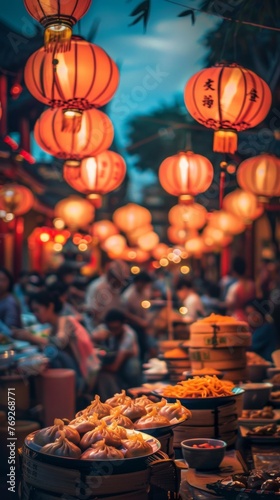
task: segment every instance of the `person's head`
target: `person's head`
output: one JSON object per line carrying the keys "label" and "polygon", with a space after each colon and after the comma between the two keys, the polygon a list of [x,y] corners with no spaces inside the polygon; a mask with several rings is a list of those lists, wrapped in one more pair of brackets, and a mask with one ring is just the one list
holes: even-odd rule
{"label": "person's head", "polygon": [[52,324],[56,322],[58,316],[62,309],[63,305],[58,292],[51,292],[47,290],[44,290],[30,296],[29,303],[32,311],[40,323],[48,323]]}
{"label": "person's head", "polygon": [[245,311],[247,318],[248,323],[249,325],[253,330],[260,327],[265,323],[267,323],[267,308],[265,308],[262,302],[256,298],[247,303],[245,306]]}
{"label": "person's head", "polygon": [[73,282],[75,278],[76,272],[74,268],[71,265],[67,264],[63,264],[57,269],[56,273],[58,281],[60,281],[68,285],[71,285]]}
{"label": "person's head", "polygon": [[104,321],[108,329],[112,335],[116,337],[120,337],[121,336],[123,332],[123,328],[126,320],[126,318],[125,314],[121,311],[116,309],[110,309],[105,316]]}
{"label": "person's head", "polygon": [[106,275],[108,281],[113,289],[122,289],[127,282],[130,274],[128,265],[123,261],[118,259],[111,262],[110,263],[108,267]]}
{"label": "person's head", "polygon": [[48,292],[52,294],[56,294],[58,295],[61,302],[64,303],[67,301],[67,298],[69,287],[66,283],[62,282],[54,282],[47,286],[47,288]]}
{"label": "person's head", "polygon": [[22,270],[19,275],[18,280],[17,280],[20,285],[22,289],[26,289],[25,288],[28,282],[29,276],[29,271],[25,270]]}
{"label": "person's head", "polygon": [[244,258],[238,256],[234,258],[232,264],[232,273],[236,276],[241,277],[245,276],[246,270],[246,264]]}
{"label": "person's head", "polygon": [[189,294],[193,291],[193,285],[191,281],[185,278],[180,278],[177,283],[175,287],[175,290],[177,295],[181,301],[182,301],[187,298]]}
{"label": "person's head", "polygon": [[0,296],[2,296],[12,292],[13,288],[13,279],[12,275],[7,269],[2,267],[1,269],[0,267]]}
{"label": "person's head", "polygon": [[142,292],[151,284],[153,280],[149,273],[145,271],[141,271],[133,277],[133,283],[135,286],[138,292]]}
{"label": "person's head", "polygon": [[44,288],[44,281],[42,277],[39,273],[35,271],[30,271],[32,272],[29,272],[27,281],[26,286],[26,290],[27,294],[31,294],[36,293]]}

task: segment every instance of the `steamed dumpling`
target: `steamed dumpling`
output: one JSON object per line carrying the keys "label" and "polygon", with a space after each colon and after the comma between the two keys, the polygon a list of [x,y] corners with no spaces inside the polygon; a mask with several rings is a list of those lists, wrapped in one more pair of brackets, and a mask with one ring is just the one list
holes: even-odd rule
{"label": "steamed dumpling", "polygon": [[156,408],[154,408],[146,415],[145,415],[138,420],[134,423],[135,429],[145,429],[161,427],[168,426],[170,425],[170,422],[166,417],[159,414]]}
{"label": "steamed dumpling", "polygon": [[181,402],[177,399],[175,403],[167,403],[164,399],[165,403],[159,410],[159,414],[168,418],[171,423],[175,418],[175,422],[177,420],[184,419],[184,420],[192,417],[191,411],[181,405]]}
{"label": "steamed dumpling", "polygon": [[81,455],[81,451],[80,448],[70,441],[65,437],[65,433],[62,431],[60,436],[55,442],[44,445],[41,449],[40,452],[45,454],[71,458],[79,459]]}
{"label": "steamed dumpling", "polygon": [[128,396],[126,394],[125,390],[122,390],[121,393],[117,393],[112,397],[106,400],[106,403],[113,407],[115,407],[121,405],[125,405],[125,404],[130,402],[131,400],[132,399]]}
{"label": "steamed dumpling", "polygon": [[112,406],[107,403],[102,403],[100,400],[100,396],[96,395],[94,399],[91,403],[86,409],[84,414],[83,415],[89,416],[95,414],[93,413],[97,413],[99,419],[107,415],[109,415],[112,408]]}
{"label": "steamed dumpling", "polygon": [[64,431],[66,438],[73,443],[78,445],[80,441],[80,437],[79,432],[75,429],[68,426],[70,425],[65,425],[63,421],[64,420],[56,419],[54,421],[54,425],[46,428],[41,429],[35,433],[34,438],[34,442],[39,445],[42,446],[53,442],[60,437],[60,431]]}
{"label": "steamed dumpling", "polygon": [[138,405],[132,400],[127,404],[116,407],[121,409],[121,413],[126,416],[131,420],[134,421],[146,414],[146,410],[145,410],[144,406]]}
{"label": "steamed dumpling", "polygon": [[121,437],[115,431],[115,430],[107,426],[105,422],[101,422],[99,426],[92,430],[86,433],[82,438],[80,444],[81,448],[85,450],[98,441],[103,440],[106,445],[110,446],[121,447]]}
{"label": "steamed dumpling", "polygon": [[100,423],[100,421],[97,414],[94,414],[87,417],[83,416],[76,418],[70,422],[69,427],[71,427],[75,429],[81,434],[83,434],[96,428]]}
{"label": "steamed dumpling", "polygon": [[101,440],[94,444],[89,448],[81,455],[81,459],[86,460],[101,460],[118,459],[122,459],[124,458],[124,454],[122,451],[115,448],[111,446],[106,445],[105,440]]}
{"label": "steamed dumpling", "polygon": [[121,426],[128,429],[132,429],[134,428],[133,423],[128,417],[122,414],[122,410],[121,407],[117,407],[119,408],[114,408],[111,410],[111,414],[107,416],[102,418],[102,421],[104,421],[109,425],[116,421],[117,425]]}
{"label": "steamed dumpling", "polygon": [[125,450],[125,457],[128,458],[138,457],[140,456],[147,455],[153,453],[153,449],[151,445],[146,441],[145,441],[143,437],[140,433],[137,433],[133,434],[127,439],[122,442],[123,446]]}

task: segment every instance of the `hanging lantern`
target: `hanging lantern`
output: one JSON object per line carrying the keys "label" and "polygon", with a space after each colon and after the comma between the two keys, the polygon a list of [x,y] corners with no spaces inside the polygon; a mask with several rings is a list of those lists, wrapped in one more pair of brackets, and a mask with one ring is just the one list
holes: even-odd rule
{"label": "hanging lantern", "polygon": [[159,260],[163,257],[166,257],[169,251],[169,247],[164,243],[159,243],[159,244],[155,246],[152,250],[152,255],[154,259]]}
{"label": "hanging lantern", "polygon": [[209,214],[209,220],[208,225],[211,227],[218,228],[226,234],[235,235],[240,233],[245,230],[245,226],[243,221],[235,215],[224,210],[219,210],[213,212]]}
{"label": "hanging lantern", "polygon": [[150,256],[149,252],[140,248],[135,248],[136,255],[133,260],[134,262],[139,264],[142,263],[143,263],[149,260]]}
{"label": "hanging lantern", "polygon": [[32,207],[34,203],[34,197],[32,193],[29,189],[24,186],[15,184],[5,184],[0,190],[0,209],[8,214],[13,214],[13,216],[19,216],[24,214],[28,212]]}
{"label": "hanging lantern", "polygon": [[232,236],[227,235],[220,229],[214,227],[206,226],[202,233],[202,237],[205,245],[209,247],[217,246],[221,247],[225,247],[229,245],[232,241]]}
{"label": "hanging lantern", "polygon": [[66,226],[71,230],[75,230],[86,227],[93,219],[95,210],[90,202],[76,195],[72,195],[57,203],[54,209],[55,216],[63,220]]}
{"label": "hanging lantern", "polygon": [[201,236],[197,236],[197,237],[189,239],[185,244],[185,248],[189,255],[191,255],[197,258],[200,258],[205,251],[205,245],[203,240]]}
{"label": "hanging lantern", "polygon": [[101,207],[101,197],[119,187],[125,177],[126,171],[126,165],[124,159],[117,153],[110,151],[104,151],[96,156],[83,159],[78,167],[69,166],[66,162],[63,172],[64,178],[69,185],[81,193],[86,194],[96,208]]}
{"label": "hanging lantern", "polygon": [[83,1],[71,0],[64,1],[56,0],[24,0],[24,4],[29,14],[41,24],[45,28],[44,37],[45,46],[47,50],[53,50],[53,48],[63,52],[70,49],[70,44],[72,33],[72,28],[85,14],[88,10],[91,4],[91,0],[81,0]]}
{"label": "hanging lantern", "polygon": [[171,208],[168,214],[168,219],[170,224],[181,228],[190,229],[200,229],[206,224],[207,216],[207,210],[200,204],[195,203],[191,205],[176,205]]}
{"label": "hanging lantern", "polygon": [[223,208],[228,212],[232,213],[243,220],[245,224],[250,224],[264,213],[264,207],[260,205],[256,196],[248,191],[244,191],[240,189],[237,189],[225,196],[223,203]]}
{"label": "hanging lantern", "polygon": [[129,241],[130,245],[137,245],[140,237],[148,233],[153,232],[153,226],[150,224],[146,224],[148,225],[138,227],[132,231],[127,232],[126,235]]}
{"label": "hanging lantern", "polygon": [[96,222],[95,222],[92,227],[92,236],[96,238],[98,238],[99,242],[102,242],[111,236],[118,234],[119,232],[116,226],[109,220],[101,220]]}
{"label": "hanging lantern", "polygon": [[121,235],[118,234],[116,235],[111,236],[102,242],[102,249],[106,252],[110,252],[115,255],[115,258],[120,258],[120,256],[123,252],[127,245],[126,239]]}
{"label": "hanging lantern", "polygon": [[186,204],[192,202],[194,196],[207,190],[210,186],[213,180],[214,172],[211,162],[204,156],[189,151],[185,152],[181,152],[173,156],[166,158],[161,164],[159,170],[159,181],[164,190],[175,196],[179,196],[179,201]]}
{"label": "hanging lantern", "polygon": [[172,225],[167,228],[167,236],[169,241],[175,244],[180,244],[184,245],[187,240],[195,237],[198,235],[196,230],[194,229],[189,229],[183,228],[179,226]]}
{"label": "hanging lantern", "polygon": [[112,122],[106,114],[96,109],[85,110],[81,116],[81,120],[77,130],[75,119],[67,121],[65,127],[64,115],[62,109],[46,109],[35,123],[34,132],[34,137],[38,145],[49,154],[57,158],[71,160],[71,165],[78,165],[77,160],[90,156],[94,156],[109,148],[113,142],[114,132]]}
{"label": "hanging lantern", "polygon": [[241,188],[252,193],[257,196],[260,201],[267,202],[269,198],[273,197],[280,196],[280,158],[270,154],[265,153],[260,155],[250,158],[240,163],[237,172],[237,182]]}
{"label": "hanging lantern", "polygon": [[137,243],[140,249],[146,251],[151,251],[159,242],[159,238],[158,234],[153,231],[149,231],[151,232],[146,233],[139,237]]}
{"label": "hanging lantern", "polygon": [[132,203],[130,203],[116,210],[113,215],[113,220],[117,227],[123,232],[128,233],[133,230],[142,226],[146,226],[150,224],[152,219],[151,214],[149,210],[139,205]]}
{"label": "hanging lantern", "polygon": [[193,118],[204,126],[215,130],[213,151],[233,154],[237,148],[237,132],[254,127],[263,121],[270,109],[272,98],[270,89],[264,80],[251,71],[235,64],[220,63],[213,67],[204,69],[193,75],[185,86],[184,97],[186,107]]}
{"label": "hanging lantern", "polygon": [[119,81],[119,72],[115,63],[103,49],[78,37],[72,36],[70,51],[61,53],[55,52],[47,52],[42,48],[32,54],[27,61],[24,72],[25,83],[30,93],[38,100],[49,106],[64,108],[65,128],[69,120],[76,120],[76,130],[78,130],[83,110],[103,106],[111,100],[117,88]]}

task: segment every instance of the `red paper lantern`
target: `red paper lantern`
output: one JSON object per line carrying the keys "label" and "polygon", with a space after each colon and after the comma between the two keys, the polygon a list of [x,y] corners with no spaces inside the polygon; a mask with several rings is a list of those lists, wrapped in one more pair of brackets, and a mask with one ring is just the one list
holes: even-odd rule
{"label": "red paper lantern", "polygon": [[159,243],[159,244],[155,246],[155,247],[152,251],[152,255],[156,260],[160,260],[161,258],[166,257],[169,252],[169,247],[164,243]]}
{"label": "red paper lantern", "polygon": [[213,180],[214,172],[211,162],[204,156],[188,151],[186,152],[181,152],[173,156],[166,158],[161,164],[159,170],[159,180],[164,190],[175,196],[179,196],[180,203],[189,203],[196,195],[205,191],[209,188]]}
{"label": "red paper lantern", "polygon": [[185,248],[189,255],[192,255],[198,258],[200,258],[205,251],[205,244],[201,236],[197,236],[197,237],[189,239],[185,244]]}
{"label": "red paper lantern", "polygon": [[96,222],[95,222],[92,227],[92,236],[98,238],[98,239],[101,243],[111,236],[118,234],[118,230],[116,226],[109,220],[101,220]]}
{"label": "red paper lantern", "polygon": [[245,230],[245,226],[243,221],[235,215],[224,210],[219,210],[213,212],[209,214],[209,221],[208,223],[209,227],[213,227],[219,229],[227,234],[234,235],[241,233]]}
{"label": "red paper lantern", "polygon": [[226,235],[221,229],[209,226],[206,226],[202,233],[202,237],[206,246],[211,247],[215,247],[215,245],[221,247],[225,247],[229,245],[232,241],[232,236]]}
{"label": "red paper lantern", "polygon": [[105,151],[94,157],[84,158],[78,167],[73,167],[66,164],[64,166],[64,178],[73,188],[82,193],[88,195],[96,207],[100,206],[101,200],[101,196],[119,187],[125,177],[126,171],[126,165],[124,159],[117,153],[110,151]]}
{"label": "red paper lantern", "polygon": [[108,116],[104,113],[96,109],[91,109],[83,112],[77,131],[75,120],[67,120],[67,126],[64,128],[64,115],[62,109],[46,109],[36,122],[34,129],[34,136],[36,141],[41,148],[49,154],[58,158],[76,161],[88,156],[94,156],[107,149],[111,146],[114,135],[114,131],[112,123]]}
{"label": "red paper lantern", "polygon": [[256,196],[252,193],[239,189],[237,189],[225,196],[223,203],[223,208],[228,212],[232,213],[243,220],[245,224],[249,224],[263,214],[264,210],[263,206],[260,205]]}
{"label": "red paper lantern", "polygon": [[126,239],[122,235],[116,234],[118,235],[113,235],[108,238],[104,241],[103,240],[102,246],[103,250],[107,252],[110,252],[115,255],[115,258],[120,258],[120,256],[123,252],[125,249],[127,245]]}
{"label": "red paper lantern", "polygon": [[130,203],[116,210],[113,215],[113,220],[117,227],[123,232],[128,233],[138,228],[150,225],[152,218],[151,214],[149,210],[139,205],[132,203]]}
{"label": "red paper lantern", "polygon": [[76,230],[81,228],[85,228],[93,219],[95,211],[93,206],[88,200],[84,199],[79,196],[75,195],[71,195],[57,203],[54,209],[55,216],[63,220],[68,228],[72,230]]}
{"label": "red paper lantern", "polygon": [[167,236],[169,241],[175,244],[185,244],[186,241],[197,236],[197,231],[194,229],[189,229],[174,225],[172,225],[168,227],[167,232]]}
{"label": "red paper lantern", "polygon": [[88,10],[91,4],[91,0],[81,0],[83,1],[71,0],[64,1],[58,0],[24,0],[24,4],[29,14],[41,24],[45,28],[44,39],[47,50],[58,45],[59,50],[64,51],[69,50],[72,33],[72,28],[77,22]]}
{"label": "red paper lantern", "polygon": [[237,179],[239,186],[243,189],[252,193],[258,197],[260,201],[266,202],[269,198],[273,197],[280,196],[280,158],[269,154],[266,153],[250,158],[240,163],[237,172]]}
{"label": "red paper lantern", "polygon": [[220,63],[213,67],[201,70],[190,78],[185,87],[184,95],[186,107],[193,118],[206,127],[216,130],[214,137],[214,151],[233,153],[237,150],[237,137],[236,132],[245,130],[254,127],[264,120],[270,108],[272,99],[270,88],[264,80],[251,71],[235,64]]}
{"label": "red paper lantern", "polygon": [[33,53],[29,58],[25,66],[24,75],[26,85],[31,94],[38,100],[51,107],[61,107],[68,111],[68,115],[78,116],[82,110],[103,106],[111,100],[117,88],[119,81],[119,72],[117,66],[107,53],[100,47],[73,35],[71,43],[71,49],[67,52],[46,52],[43,47]]}
{"label": "red paper lantern", "polygon": [[191,205],[176,205],[171,208],[168,214],[168,220],[172,226],[176,226],[180,228],[191,229],[201,229],[205,225],[207,218],[207,210],[200,204],[195,203]]}
{"label": "red paper lantern", "polygon": [[153,231],[144,234],[139,237],[137,243],[140,249],[148,252],[152,250],[159,242],[159,238],[158,234]]}
{"label": "red paper lantern", "polygon": [[5,184],[0,190],[0,209],[7,213],[12,214],[15,216],[19,216],[24,214],[28,212],[32,207],[34,203],[34,197],[31,191],[26,187],[21,185],[13,184]]}

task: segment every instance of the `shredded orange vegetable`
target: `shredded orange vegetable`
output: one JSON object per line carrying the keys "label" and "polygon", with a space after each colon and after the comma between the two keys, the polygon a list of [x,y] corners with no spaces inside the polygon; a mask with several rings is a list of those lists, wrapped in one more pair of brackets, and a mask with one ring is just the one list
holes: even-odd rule
{"label": "shredded orange vegetable", "polygon": [[214,375],[210,376],[199,377],[201,376],[195,376],[194,378],[179,382],[176,386],[167,385],[163,390],[162,395],[166,397],[179,398],[201,398],[214,397],[227,396],[232,395],[232,390],[234,386],[233,382],[220,380]]}

